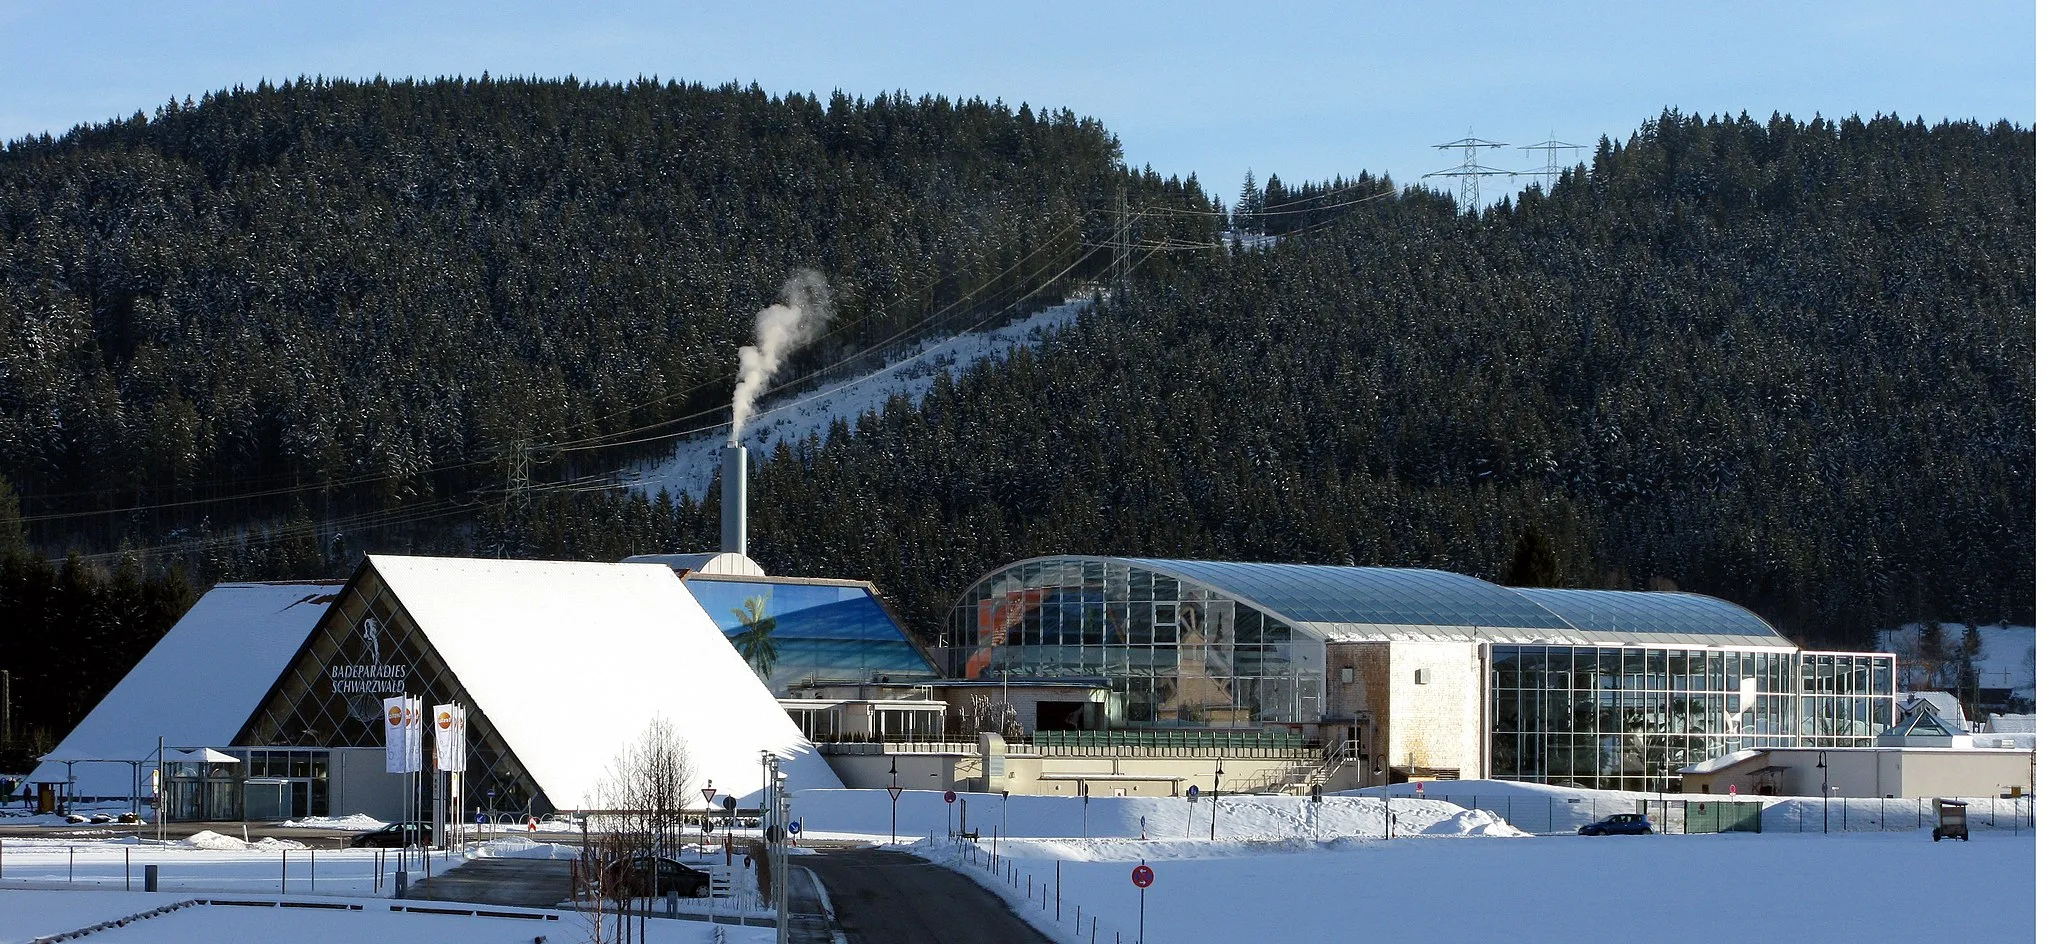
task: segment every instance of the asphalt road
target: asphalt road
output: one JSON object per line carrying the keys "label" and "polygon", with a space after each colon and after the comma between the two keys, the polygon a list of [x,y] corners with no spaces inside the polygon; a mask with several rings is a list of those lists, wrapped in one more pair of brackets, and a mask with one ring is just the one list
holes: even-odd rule
{"label": "asphalt road", "polygon": [[551,908],[570,897],[570,861],[514,858],[482,858],[468,861],[409,886],[406,897],[410,899],[450,901]]}
{"label": "asphalt road", "polygon": [[801,865],[813,871],[827,889],[839,928],[849,944],[950,944],[967,940],[982,944],[1050,944],[1049,940],[1017,917],[1000,899],[959,873],[903,853],[870,849],[833,849],[800,859]]}

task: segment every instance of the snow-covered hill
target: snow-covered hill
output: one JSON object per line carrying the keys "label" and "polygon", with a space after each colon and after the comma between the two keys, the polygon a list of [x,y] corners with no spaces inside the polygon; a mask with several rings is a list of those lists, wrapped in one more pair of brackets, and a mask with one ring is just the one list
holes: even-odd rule
{"label": "snow-covered hill", "polygon": [[[995,329],[930,342],[913,355],[865,376],[811,390],[760,407],[748,425],[743,438],[758,460],[782,442],[798,443],[815,434],[822,439],[836,418],[851,424],[864,412],[879,411],[893,395],[904,395],[914,404],[920,402],[941,370],[957,378],[975,363],[991,357],[1003,357],[1023,345],[1037,345],[1073,320],[1086,302],[1075,299]],[[623,470],[620,480],[635,490],[651,495],[665,488],[670,494],[704,497],[713,480],[726,437],[722,432],[680,440],[668,460]]]}
{"label": "snow-covered hill", "polygon": [[[2036,674],[2035,628],[2031,626],[2008,626],[1988,625],[1978,627],[1983,646],[1976,662],[1981,686],[1989,688],[2011,688],[2015,694],[2029,700],[2035,700]],[[1927,686],[1915,662],[1919,643],[1919,624],[1908,625],[1878,631],[1878,649],[1899,654],[1901,670],[1900,691],[1918,690]],[[1947,646],[1959,647],[1965,631],[1963,623],[1943,623],[1942,627]],[[1936,679],[1941,688],[1954,683],[1950,680]]]}

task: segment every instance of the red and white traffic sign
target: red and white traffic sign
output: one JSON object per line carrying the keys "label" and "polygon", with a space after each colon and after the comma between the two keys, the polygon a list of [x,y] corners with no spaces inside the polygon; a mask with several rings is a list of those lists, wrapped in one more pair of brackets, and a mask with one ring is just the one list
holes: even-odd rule
{"label": "red and white traffic sign", "polygon": [[901,786],[891,785],[887,790],[893,801],[898,799],[902,790]]}
{"label": "red and white traffic sign", "polygon": [[1137,887],[1143,889],[1153,884],[1155,876],[1153,871],[1149,866],[1141,864],[1134,868],[1131,874],[1131,881]]}
{"label": "red and white traffic sign", "polygon": [[957,797],[955,791],[949,790],[944,793],[944,800],[948,805],[956,802]]}

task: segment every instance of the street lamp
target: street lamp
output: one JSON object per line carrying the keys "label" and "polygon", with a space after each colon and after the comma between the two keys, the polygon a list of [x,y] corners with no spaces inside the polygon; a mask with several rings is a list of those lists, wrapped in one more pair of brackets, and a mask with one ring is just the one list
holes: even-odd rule
{"label": "street lamp", "polygon": [[1827,753],[1823,750],[1819,755],[1817,765],[1821,771],[1823,779],[1821,794],[1823,802],[1823,831],[1825,835],[1829,830],[1828,817],[1829,813],[1828,796],[1829,791],[1827,765]]}
{"label": "street lamp", "polygon": [[894,845],[897,841],[897,805],[901,790],[898,780],[897,759],[892,756],[890,769],[891,779],[891,784],[888,790],[891,801],[891,844]]}
{"label": "street lamp", "polygon": [[1217,759],[1211,794],[1212,802],[1212,816],[1209,833],[1209,838],[1213,841],[1216,837],[1216,828],[1217,810],[1220,805],[1220,779],[1223,772],[1223,759],[1220,755]]}

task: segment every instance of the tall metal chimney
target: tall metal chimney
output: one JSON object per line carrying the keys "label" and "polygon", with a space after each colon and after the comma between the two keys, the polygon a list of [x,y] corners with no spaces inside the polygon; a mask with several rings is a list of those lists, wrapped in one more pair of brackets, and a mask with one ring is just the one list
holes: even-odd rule
{"label": "tall metal chimney", "polygon": [[720,550],[726,553],[747,554],[747,450],[742,444],[730,443],[723,449],[722,492],[722,521]]}

